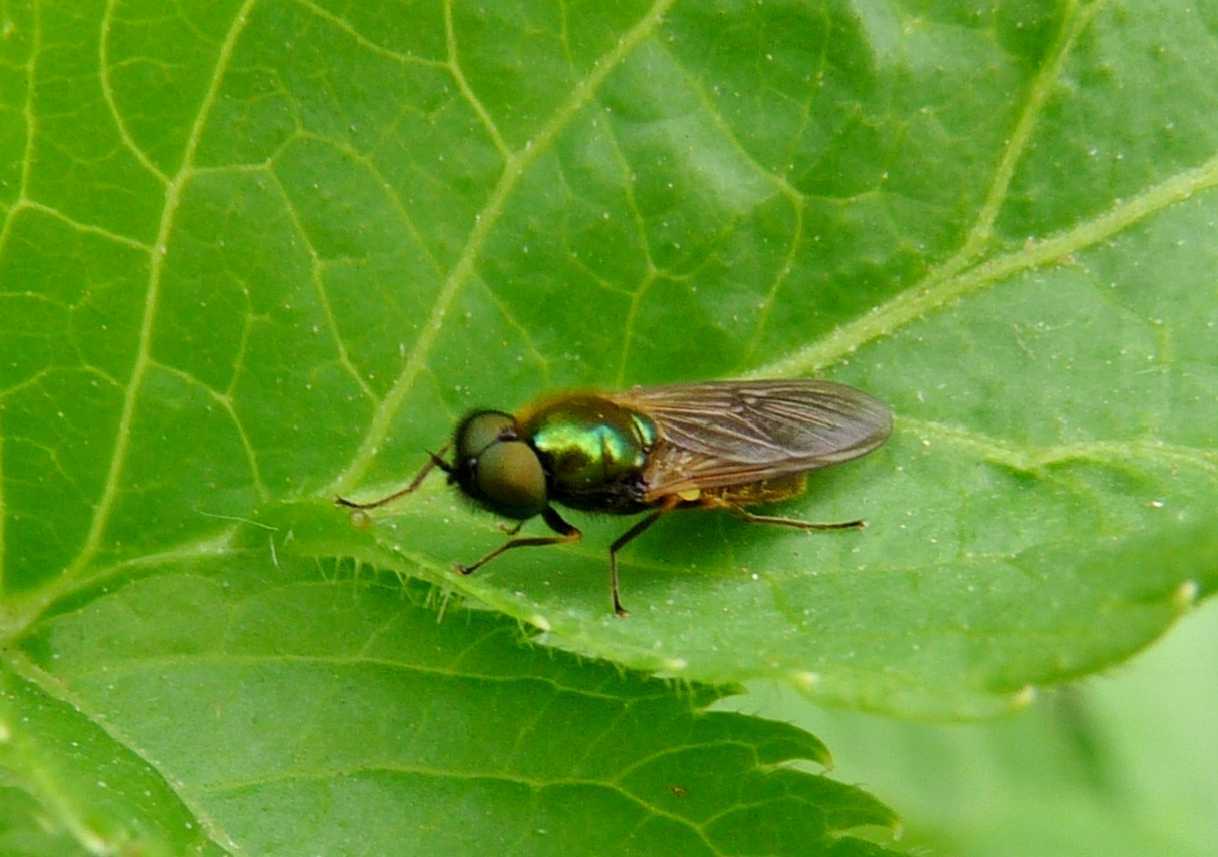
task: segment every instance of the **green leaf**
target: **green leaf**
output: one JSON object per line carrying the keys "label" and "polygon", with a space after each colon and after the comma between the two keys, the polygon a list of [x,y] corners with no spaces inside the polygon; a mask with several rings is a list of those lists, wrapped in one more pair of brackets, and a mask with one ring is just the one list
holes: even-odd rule
{"label": "green leaf", "polygon": [[1211,799],[1218,790],[1218,736],[1212,728],[1214,699],[1218,697],[1218,672],[1212,668],[1218,648],[1218,604],[1210,603],[1185,619],[1165,642],[1112,674],[1052,693],[1039,706],[1008,718],[961,724],[912,723],[815,708],[788,690],[757,684],[747,695],[717,704],[792,721],[832,740],[840,777],[869,784],[894,800],[909,820],[902,842],[911,853],[967,854],[976,857],[1075,857],[1081,853],[1125,857],[1167,853],[1176,857],[1205,857],[1212,854],[1218,826]]}
{"label": "green leaf", "polygon": [[[1145,13],[1118,3],[709,3],[328,5],[310,0],[232,0],[172,9],[145,2],[0,8],[0,636],[26,710],[102,731],[138,760],[125,723],[71,713],[85,669],[60,675],[50,630],[60,617],[96,609],[148,578],[187,592],[196,563],[238,561],[257,580],[317,559],[352,558],[449,586],[541,631],[541,643],[699,682],[775,677],[823,700],[910,715],[963,716],[1026,702],[1033,688],[1106,667],[1149,643],[1218,579],[1218,336],[1213,224],[1218,176],[1213,2]],[[784,513],[819,520],[868,518],[868,531],[809,536],[750,528],[712,514],[673,516],[623,555],[627,623],[607,614],[604,551],[626,522],[577,518],[584,544],[509,556],[468,580],[450,574],[503,536],[436,481],[359,531],[330,502],[336,491],[368,498],[402,484],[472,405],[518,406],[550,390],[744,375],[794,377],[813,373],[854,383],[893,404],[895,438],[870,458],[824,473]],[[190,633],[184,614],[163,617],[168,639]]]}
{"label": "green leaf", "polygon": [[424,602],[433,590],[361,569],[296,561],[266,568],[258,554],[165,559],[142,564],[123,586],[52,614],[5,661],[0,759],[19,787],[41,801],[52,829],[63,826],[94,853],[362,853],[475,854],[494,847],[512,854],[892,854],[842,834],[854,825],[893,825],[891,812],[861,791],[787,766],[791,760],[829,761],[826,749],[813,736],[781,723],[703,709],[721,695],[701,686],[676,694],[667,684],[522,644],[515,624],[499,616],[450,608],[442,622]]}
{"label": "green leaf", "polygon": [[[31,674],[27,661],[10,651],[0,672],[0,769],[4,774],[0,843],[6,846],[3,853],[34,854],[106,853],[163,855],[227,853],[212,840],[148,756],[98,710],[86,684],[80,696],[46,673],[36,672],[45,688],[14,672],[14,666]],[[113,686],[106,687],[107,706],[111,705]],[[153,712],[145,697],[141,706],[146,714]]]}

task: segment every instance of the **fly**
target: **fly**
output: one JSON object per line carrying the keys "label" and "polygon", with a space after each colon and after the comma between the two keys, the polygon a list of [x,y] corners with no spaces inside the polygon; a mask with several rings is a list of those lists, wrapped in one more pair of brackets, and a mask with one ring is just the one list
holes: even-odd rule
{"label": "fly", "polygon": [[[337,504],[359,511],[379,507],[416,490],[433,468],[440,468],[463,493],[488,510],[516,521],[513,537],[527,520],[539,515],[555,535],[512,538],[470,565],[455,565],[466,576],[509,549],[573,542],[583,534],[556,512],[553,503],[581,510],[627,515],[647,512],[609,546],[610,587],[614,613],[628,616],[620,600],[617,553],[668,512],[684,508],[723,509],[746,521],[811,530],[863,528],[864,520],[825,524],[754,513],[745,507],[781,501],[803,493],[807,472],[861,457],[882,445],[891,433],[891,411],[874,397],[846,385],[816,379],[712,382],[635,388],[619,393],[568,393],[540,400],[513,414],[496,410],[477,410],[459,422],[451,442],[434,454],[406,488],[374,501],[360,504],[339,496]],[[455,451],[451,463],[441,456],[451,448]]]}

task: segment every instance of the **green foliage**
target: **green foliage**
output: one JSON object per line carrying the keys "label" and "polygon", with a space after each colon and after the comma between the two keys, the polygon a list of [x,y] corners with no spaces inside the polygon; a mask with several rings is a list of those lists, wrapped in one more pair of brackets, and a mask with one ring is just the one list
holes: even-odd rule
{"label": "green foliage", "polygon": [[[144,2],[0,6],[0,795],[0,842],[33,854],[120,846],[146,853],[383,849],[624,850],[645,854],[688,836],[686,853],[869,853],[843,830],[892,818],[869,796],[775,762],[826,758],[815,738],[762,721],[699,714],[719,684],[774,678],[818,700],[910,717],[979,715],[1026,703],[1036,688],[1112,665],[1150,642],[1218,581],[1218,246],[1209,238],[1218,202],[1217,8],[1209,2],[1142,12],[1123,3],[599,3],[367,4],[234,0],[172,7]],[[814,375],[850,382],[893,404],[897,431],[878,454],[821,475],[783,512],[817,521],[866,517],[869,530],[804,536],[694,513],[663,522],[624,554],[625,623],[608,613],[604,550],[625,522],[580,518],[582,545],[512,554],[469,579],[450,572],[504,538],[491,519],[466,507],[437,480],[359,530],[330,501],[339,492],[371,497],[402,484],[470,406],[516,407],[551,389],[742,376]],[[494,618],[451,605],[440,623],[401,578],[421,578],[505,614]],[[553,649],[681,678],[673,688]],[[533,650],[515,640],[517,623],[532,628]]]}
{"label": "green foliage", "polygon": [[[1218,677],[1213,665],[1218,649],[1218,603],[1211,602],[1186,619],[1162,644],[1108,675],[1053,692],[1039,706],[1013,717],[960,724],[915,723],[814,707],[791,692],[760,685],[722,705],[782,717],[817,732],[841,750],[835,775],[853,782],[863,782],[901,807],[908,824],[902,844],[912,853],[1001,857],[1076,857],[1080,854],[1131,857],[1160,854],[1176,857],[1209,857],[1218,834],[1212,796],[1218,791],[1218,732],[1212,729]],[[930,759],[935,775],[926,776]]]}
{"label": "green foliage", "polygon": [[457,610],[440,623],[422,600],[430,588],[297,560],[267,566],[262,553],[227,551],[220,558],[161,558],[142,563],[115,592],[55,610],[8,660],[0,716],[13,733],[0,748],[0,764],[85,846],[129,853],[366,853],[473,854],[497,847],[513,854],[799,854],[870,855],[873,847],[840,834],[855,825],[894,823],[890,811],[857,789],[780,765],[791,760],[829,761],[822,743],[794,727],[727,712],[701,711],[720,695],[704,688],[681,693],[666,684],[521,644],[515,624],[491,614]]}

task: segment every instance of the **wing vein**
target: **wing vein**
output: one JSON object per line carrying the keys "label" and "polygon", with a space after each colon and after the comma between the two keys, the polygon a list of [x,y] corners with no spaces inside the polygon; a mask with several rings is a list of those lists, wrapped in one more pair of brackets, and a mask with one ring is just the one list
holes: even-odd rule
{"label": "wing vein", "polygon": [[636,388],[609,397],[620,404],[648,415],[656,424],[661,443],[652,455],[645,477],[651,499],[692,488],[709,488],[746,484],[784,477],[859,457],[882,445],[891,431],[891,414],[885,405],[863,392],[844,385],[818,380],[788,380],[780,381],[732,381]]}

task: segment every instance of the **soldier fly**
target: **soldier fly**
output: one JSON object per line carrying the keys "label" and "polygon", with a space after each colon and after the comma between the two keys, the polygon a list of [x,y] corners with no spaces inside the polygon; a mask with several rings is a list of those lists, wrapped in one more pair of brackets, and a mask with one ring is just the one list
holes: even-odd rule
{"label": "soldier fly", "polygon": [[[466,576],[509,549],[573,542],[583,534],[555,511],[554,503],[581,510],[619,514],[649,512],[612,543],[609,550],[610,588],[615,615],[628,616],[620,600],[617,553],[665,514],[683,508],[723,509],[746,521],[811,530],[862,528],[865,522],[816,523],[749,512],[746,506],[783,500],[803,493],[807,472],[863,456],[885,443],[893,423],[889,409],[874,397],[845,385],[819,380],[775,380],[711,382],[635,388],[622,392],[574,392],[543,399],[514,414],[496,410],[477,410],[459,422],[452,441],[434,454],[406,488],[367,504],[336,497],[338,505],[361,510],[376,508],[415,491],[434,467],[442,470],[463,493],[490,511],[519,522],[509,533],[514,536],[527,520],[539,514],[555,536],[512,538],[469,565],[455,565]],[[450,463],[441,456],[451,447],[455,453]]]}

